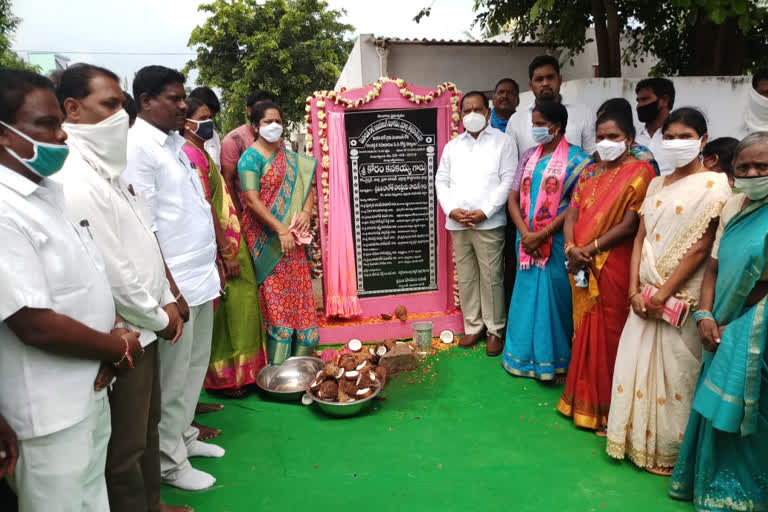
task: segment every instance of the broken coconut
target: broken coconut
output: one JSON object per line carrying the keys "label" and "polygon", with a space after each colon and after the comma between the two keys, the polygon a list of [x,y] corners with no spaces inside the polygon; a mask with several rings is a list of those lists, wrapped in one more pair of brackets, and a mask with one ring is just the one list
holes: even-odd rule
{"label": "broken coconut", "polygon": [[386,385],[390,375],[390,371],[388,367],[379,365],[373,370],[378,381],[380,382],[383,389]]}
{"label": "broken coconut", "polygon": [[383,320],[390,320],[393,318],[392,315],[385,313],[381,313],[381,315],[380,315]]}
{"label": "broken coconut", "polygon": [[378,344],[375,349],[375,352],[376,356],[380,357],[387,353],[388,349],[386,345],[382,344]]}
{"label": "broken coconut", "polygon": [[408,319],[408,315],[407,310],[403,305],[399,306],[395,309],[395,316],[401,321],[405,321]]}
{"label": "broken coconut", "polygon": [[336,399],[338,392],[338,386],[336,382],[330,380],[321,384],[320,388],[318,392],[318,397],[325,400],[332,400]]}
{"label": "broken coconut", "polygon": [[348,346],[349,350],[356,353],[361,351],[363,346],[361,341],[358,339],[351,339],[347,344],[347,348]]}
{"label": "broken coconut", "polygon": [[345,373],[344,377],[349,380],[353,380],[352,381],[356,380],[359,375],[359,371],[353,370]]}
{"label": "broken coconut", "polygon": [[363,399],[368,397],[372,395],[374,391],[370,388],[364,388],[357,391],[356,396],[357,399]]}
{"label": "broken coconut", "polygon": [[336,364],[330,363],[326,363],[323,367],[323,373],[328,377],[333,378],[337,378],[340,368]]}
{"label": "broken coconut", "polygon": [[449,330],[445,330],[440,333],[440,338],[441,342],[445,344],[449,344],[453,343],[454,339],[454,334]]}
{"label": "broken coconut", "polygon": [[362,371],[366,369],[366,367],[368,367],[370,366],[370,362],[367,360],[365,360],[362,362],[354,368],[354,369],[358,371]]}
{"label": "broken coconut", "polygon": [[344,370],[348,371],[355,370],[358,364],[356,359],[355,358],[350,356],[340,360],[339,364]]}

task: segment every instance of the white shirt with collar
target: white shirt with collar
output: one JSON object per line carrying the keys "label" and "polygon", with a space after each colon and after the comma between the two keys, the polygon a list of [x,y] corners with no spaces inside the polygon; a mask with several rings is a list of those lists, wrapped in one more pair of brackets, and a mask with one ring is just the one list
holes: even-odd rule
{"label": "white shirt with collar", "polygon": [[[595,131],[595,113],[590,113],[585,105],[565,102],[561,100],[562,105],[566,107],[568,114],[565,137],[570,144],[581,147],[587,155],[592,155],[596,152]],[[536,102],[532,102],[526,109],[519,109],[509,120],[507,125],[506,134],[511,137],[514,142],[514,160],[516,165],[520,157],[529,149],[538,145],[533,139],[531,132],[532,126],[532,114]]]}
{"label": "white shirt with collar", "polygon": [[65,202],[61,185],[47,178],[36,184],[12,170],[0,165],[0,290],[0,383],[0,412],[22,440],[48,435],[73,426],[87,418],[93,400],[107,392],[94,393],[94,382],[101,362],[59,355],[23,343],[4,321],[22,308],[47,309],[72,318],[95,330],[106,333],[110,332],[115,320],[115,308],[102,260],[85,226],[76,225],[65,215]]}
{"label": "white shirt with collar", "polygon": [[121,178],[144,196],[150,208],[163,256],[180,291],[190,307],[201,305],[219,296],[220,284],[216,262],[217,250],[211,208],[205,197],[198,173],[182,149],[185,141],[175,130],[167,134],[139,118],[128,133],[128,165]]}
{"label": "white shirt with collar", "polygon": [[515,165],[511,141],[500,131],[488,125],[481,131],[476,139],[466,131],[444,146],[435,180],[437,197],[440,204],[447,217],[446,229],[454,231],[467,229],[461,224],[448,217],[453,209],[482,210],[487,219],[477,224],[474,229],[481,230],[492,229],[506,225],[506,217],[505,208],[514,177]]}
{"label": "white shirt with collar", "polygon": [[53,179],[63,185],[67,211],[72,219],[89,219],[89,228],[105,262],[106,272],[110,282],[118,314],[139,331],[141,344],[146,347],[157,339],[155,332],[168,327],[169,319],[162,307],[174,301],[165,273],[164,261],[153,230],[151,214],[143,199],[132,194],[121,178],[111,179],[95,165],[87,161],[77,148],[77,138],[71,134],[67,142],[71,150],[62,170]]}
{"label": "white shirt with collar", "polygon": [[637,133],[635,140],[637,143],[646,147],[650,150],[659,167],[661,176],[667,175],[673,172],[674,168],[666,158],[663,149],[663,138],[662,129],[660,128],[654,132],[652,137],[644,123],[637,129]]}
{"label": "white shirt with collar", "polygon": [[221,163],[220,159],[221,151],[221,140],[219,135],[214,129],[212,138],[204,142],[204,148],[208,154],[213,160],[216,164],[217,168],[221,171]]}

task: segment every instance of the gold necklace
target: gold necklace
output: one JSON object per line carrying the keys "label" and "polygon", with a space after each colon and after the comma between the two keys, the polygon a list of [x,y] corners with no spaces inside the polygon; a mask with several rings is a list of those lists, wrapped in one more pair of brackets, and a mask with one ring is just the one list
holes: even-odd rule
{"label": "gold necklace", "polygon": [[617,168],[611,171],[605,171],[600,174],[592,178],[598,180],[593,188],[590,196],[585,205],[588,208],[592,206],[595,202],[595,197],[598,187],[600,184],[600,180],[605,174],[610,174],[610,179],[606,187],[604,187],[604,190],[609,190],[618,173],[621,169],[623,165],[623,161]]}

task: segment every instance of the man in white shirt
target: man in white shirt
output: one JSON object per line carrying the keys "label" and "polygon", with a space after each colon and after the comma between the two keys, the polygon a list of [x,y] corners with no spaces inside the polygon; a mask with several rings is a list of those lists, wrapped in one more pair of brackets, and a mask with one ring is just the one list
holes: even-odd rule
{"label": "man in white shirt", "polygon": [[[32,72],[3,69],[0,73],[0,266],[0,406],[0,412],[18,436],[19,463],[7,479],[18,496],[20,512],[58,511],[63,512],[110,512],[103,470],[110,430],[110,411],[105,389],[111,378],[99,369],[117,363],[120,369],[132,367],[143,351],[137,334],[119,322],[101,257],[92,242],[89,230],[90,219],[69,219],[65,213],[65,202],[61,186],[47,177],[59,171],[67,156],[66,135],[61,127],[62,114],[50,80]],[[9,455],[3,452],[0,463]]]}
{"label": "man in white shirt", "polygon": [[[66,116],[65,129],[70,152],[62,171],[53,178],[64,186],[68,214],[74,218],[92,218],[89,228],[103,257],[118,314],[139,332],[145,355],[131,373],[119,377],[109,393],[112,416],[112,433],[106,465],[106,476],[111,512],[161,512],[158,428],[161,413],[159,371],[156,340],[158,336],[175,342],[182,334],[183,324],[170,285],[166,277],[165,266],[152,225],[151,214],[139,196],[135,196],[119,177],[125,169],[129,117],[123,108],[124,98],[117,76],[109,70],[86,64],[77,64],[65,70],[60,77],[57,94]],[[167,507],[166,511],[189,510],[185,507]]]}
{"label": "man in white shirt", "polygon": [[197,441],[199,431],[191,425],[210,356],[213,324],[213,302],[219,295],[222,283],[216,262],[217,251],[210,207],[205,197],[199,175],[182,150],[185,140],[175,131],[184,125],[186,107],[183,73],[161,66],[148,66],[138,71],[133,81],[133,94],[139,110],[138,119],[128,134],[128,161],[123,180],[144,196],[150,208],[163,256],[177,286],[189,306],[189,319],[179,340],[175,346],[165,339],[159,341],[162,413],[159,425],[162,479],[167,484],[187,490],[198,490],[210,487],[215,483],[215,478],[192,467],[187,458],[197,456],[221,457],[225,451],[218,446]]}
{"label": "man in white shirt", "polygon": [[744,115],[744,126],[742,135],[745,136],[755,132],[764,131],[768,131],[768,68],[763,68],[756,71],[753,76],[751,82],[752,88],[748,90],[747,104]]}
{"label": "man in white shirt", "polygon": [[[202,86],[196,88],[191,91],[189,97],[198,99],[208,106],[214,120],[216,119],[221,109],[220,101],[214,91],[208,87]],[[221,155],[222,145],[220,137],[216,130],[214,129],[212,138],[205,141],[204,148],[214,161],[221,173]]]}
{"label": "man in white shirt", "polygon": [[461,99],[461,108],[465,132],[445,145],[436,176],[437,198],[447,218],[446,227],[451,233],[455,254],[465,335],[459,342],[462,347],[471,347],[477,343],[487,328],[487,342],[486,351],[489,356],[497,356],[502,352],[506,315],[504,300],[503,255],[505,226],[507,221],[505,207],[514,176],[515,165],[511,141],[503,133],[489,125],[490,112],[488,98],[480,91],[471,91]]}
{"label": "man in white shirt", "polygon": [[523,109],[520,109],[509,119],[505,133],[513,139],[514,162],[515,166],[518,160],[528,149],[538,146],[531,135],[532,119],[532,114],[535,104],[548,101],[557,101],[567,108],[568,116],[568,123],[565,136],[569,143],[581,147],[585,153],[592,155],[596,152],[595,133],[595,115],[584,105],[565,101],[560,94],[562,79],[558,60],[551,56],[537,56],[529,66],[529,87],[536,100]]}
{"label": "man in white shirt", "polygon": [[663,136],[662,128],[674,106],[675,98],[675,89],[672,81],[664,78],[650,78],[639,81],[636,87],[637,113],[641,125],[637,131],[635,142],[646,147],[650,150],[658,164],[661,175],[667,175],[674,171],[674,167],[664,154],[662,147]]}

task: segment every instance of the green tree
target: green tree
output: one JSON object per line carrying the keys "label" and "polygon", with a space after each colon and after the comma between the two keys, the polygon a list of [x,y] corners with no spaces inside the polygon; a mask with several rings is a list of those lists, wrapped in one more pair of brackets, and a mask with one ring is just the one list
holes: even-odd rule
{"label": "green tree", "polygon": [[221,89],[223,106],[220,123],[223,130],[229,130],[245,120],[245,101],[250,92],[258,88],[270,91],[277,95],[288,121],[295,123],[304,118],[306,97],[316,90],[333,88],[353,44],[347,35],[354,28],[340,21],[343,11],[328,9],[327,2],[320,0],[266,0],[263,4],[253,0],[216,0],[202,5],[198,9],[211,14],[205,23],[193,29],[188,43],[196,49],[196,57],[187,64],[186,70],[199,69],[199,82]]}
{"label": "green tree", "polygon": [[[761,0],[573,0],[566,2],[551,0],[475,0],[476,23],[480,25],[489,37],[506,31],[515,40],[534,40],[566,49],[566,59],[583,51],[586,44],[593,41],[586,36],[587,28],[594,28],[600,77],[620,76],[622,63],[634,64],[646,54],[655,55],[661,62],[653,69],[654,74],[711,75],[735,75],[749,71],[768,61],[768,10]],[[430,13],[431,6],[417,14],[416,20]]]}
{"label": "green tree", "polygon": [[12,37],[21,20],[13,15],[11,1],[9,0],[0,0],[0,67],[6,67],[28,69],[34,71],[38,69],[29,65],[20,58],[16,53],[11,50]]}

